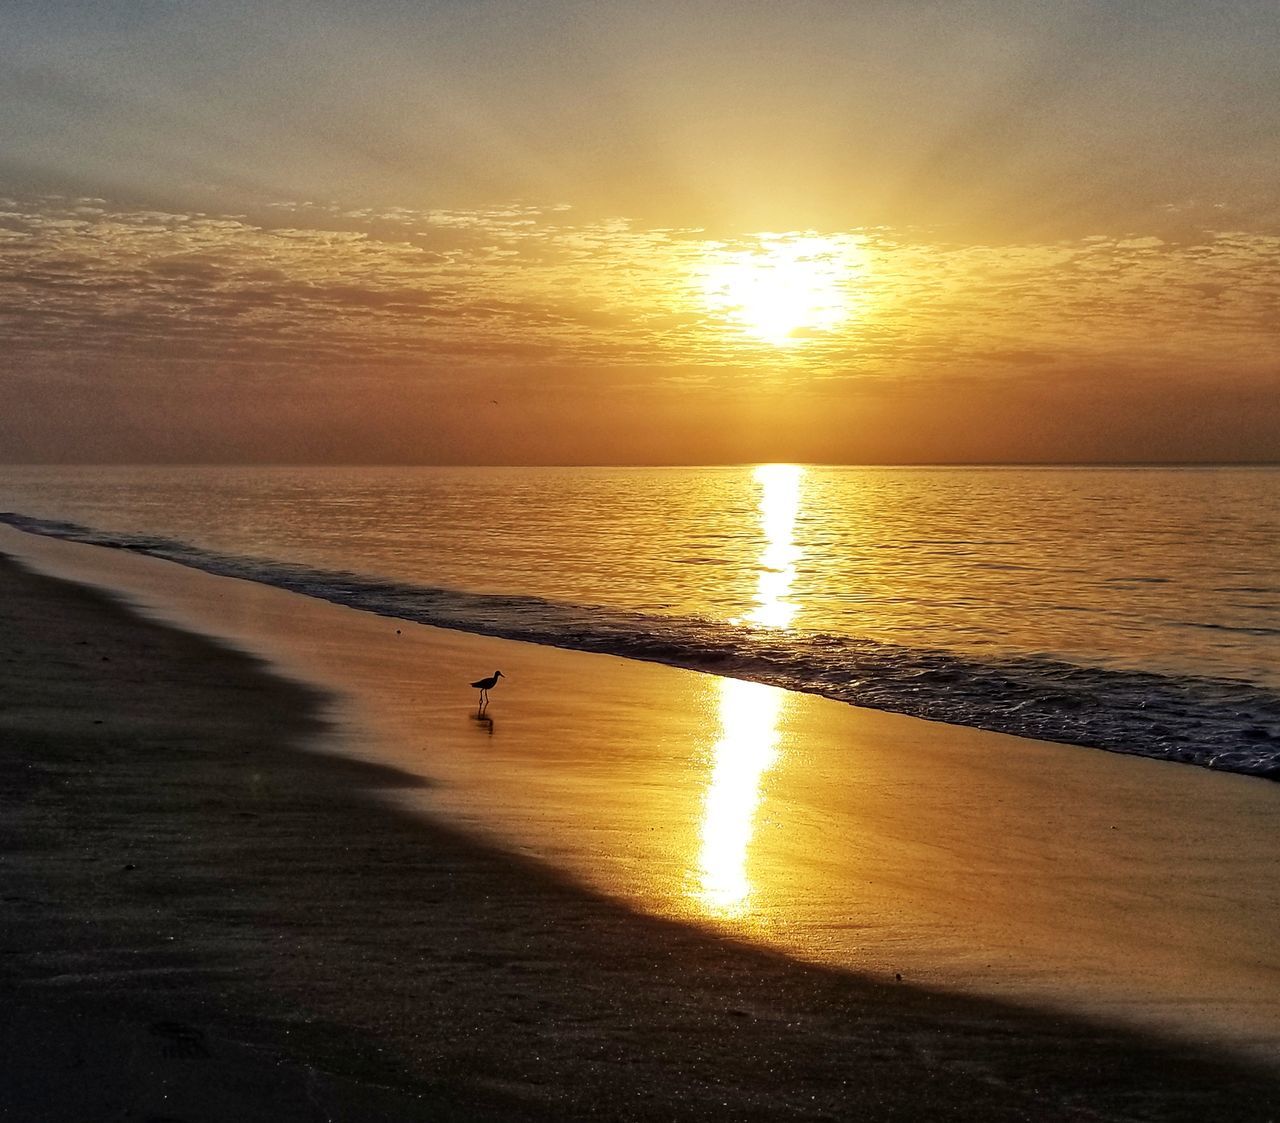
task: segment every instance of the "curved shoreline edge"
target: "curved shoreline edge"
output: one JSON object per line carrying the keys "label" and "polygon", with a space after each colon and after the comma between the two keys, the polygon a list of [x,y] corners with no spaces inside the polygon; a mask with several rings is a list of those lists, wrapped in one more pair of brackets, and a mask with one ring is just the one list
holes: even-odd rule
{"label": "curved shoreline edge", "polygon": [[421,779],[304,748],[322,731],[316,695],[205,639],[142,620],[101,594],[1,563],[0,594],[9,658],[3,666],[6,859],[3,865],[4,1035],[14,1074],[0,1101],[14,1112],[33,1104],[50,1120],[110,1104],[199,1118],[243,1104],[245,1117],[310,1118],[318,1105],[352,1119],[577,1117],[803,1117],[855,1111],[861,1118],[1069,1119],[1087,1112],[1183,1119],[1267,1119],[1280,1092],[1280,1076],[1228,1056],[1086,1021],[812,967],[687,926],[645,916],[568,884],[544,868],[361,796]]}
{"label": "curved shoreline edge", "polygon": [[862,707],[986,731],[1280,781],[1280,694],[1251,682],[1084,666],[1039,656],[985,661],[950,652],[908,649],[846,637],[794,634],[778,645],[725,622],[683,620],[548,602],[535,597],[469,593],[385,581],[356,573],[322,571],[291,563],[221,554],[155,535],[109,533],[74,524],[0,511],[0,522],[23,533],[167,561],[217,576],[238,578],[385,617],[478,635],[625,658],[762,683]]}

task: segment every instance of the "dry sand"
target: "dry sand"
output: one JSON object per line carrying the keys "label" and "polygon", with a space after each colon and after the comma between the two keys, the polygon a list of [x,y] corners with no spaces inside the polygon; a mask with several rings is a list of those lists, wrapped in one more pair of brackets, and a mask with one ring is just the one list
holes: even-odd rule
{"label": "dry sand", "polygon": [[1273,1119],[1280,1077],[1209,1046],[1199,1048],[1103,1023],[804,964],[688,924],[647,916],[475,837],[387,805],[395,790],[407,805],[430,794],[421,773],[325,753],[332,703],[242,655],[186,633],[144,622],[99,594],[23,573],[7,562],[0,569],[0,736],[3,740],[3,861],[0,866],[4,1068],[0,1108],[11,1119],[379,1119],[572,1117],[817,1117],[873,1119]]}

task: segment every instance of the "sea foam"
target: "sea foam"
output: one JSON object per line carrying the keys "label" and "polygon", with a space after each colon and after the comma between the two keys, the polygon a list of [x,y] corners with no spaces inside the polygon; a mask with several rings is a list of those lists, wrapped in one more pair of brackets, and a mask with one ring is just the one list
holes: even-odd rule
{"label": "sea foam", "polygon": [[162,536],[105,532],[68,522],[0,512],[0,521],[27,532],[148,555],[220,575],[255,581],[387,617],[485,635],[632,658],[766,683],[859,705],[952,724],[1280,779],[1280,694],[1246,681],[1097,667],[1032,656],[979,659],[961,654],[826,634],[754,627],[689,616],[652,615],[532,597],[477,593],[385,580],[355,572],[318,569],[284,561],[216,552]]}

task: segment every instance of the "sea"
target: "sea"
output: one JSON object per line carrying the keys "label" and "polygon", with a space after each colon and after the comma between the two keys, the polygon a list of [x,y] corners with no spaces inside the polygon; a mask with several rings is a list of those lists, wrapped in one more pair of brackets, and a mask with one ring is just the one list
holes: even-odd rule
{"label": "sea", "polygon": [[447,628],[679,666],[819,694],[847,703],[1000,732],[1280,779],[1280,468],[881,468],[770,464],[711,468],[143,467],[0,466],[0,520],[25,531],[139,553],[392,617]]}

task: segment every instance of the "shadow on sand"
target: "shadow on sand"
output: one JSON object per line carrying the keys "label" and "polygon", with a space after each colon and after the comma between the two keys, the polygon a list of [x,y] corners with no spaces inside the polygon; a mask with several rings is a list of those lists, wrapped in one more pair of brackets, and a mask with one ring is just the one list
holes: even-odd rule
{"label": "shadow on sand", "polygon": [[[406,774],[324,753],[323,697],[269,674],[251,658],[138,619],[101,595],[32,576],[0,560],[0,616],[11,657],[0,668],[9,728],[0,770],[6,861],[1,864],[4,1044],[19,1076],[0,1092],[0,1115],[73,1118],[90,1104],[138,1111],[160,1096],[170,1117],[203,1118],[199,1108],[242,1093],[244,1118],[310,1118],[326,1111],[346,1119],[603,1117],[722,1118],[1263,1120],[1280,1105],[1280,1076],[1218,1054],[1084,1020],[810,966],[688,926],[638,914],[571,884],[546,868],[393,809],[379,793],[423,782]],[[50,702],[50,668],[57,667],[63,703]],[[138,1041],[155,1048],[154,1060],[141,1064]]]}

